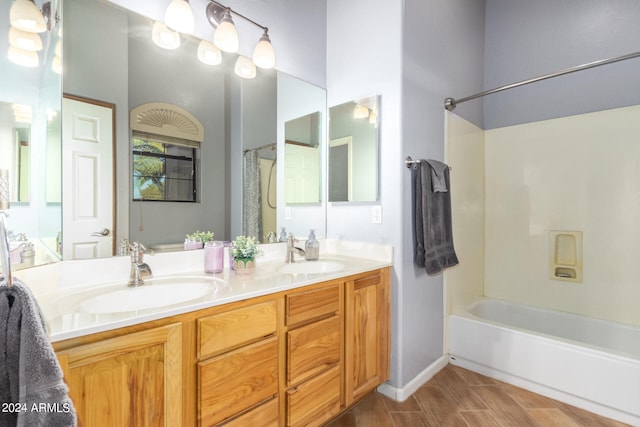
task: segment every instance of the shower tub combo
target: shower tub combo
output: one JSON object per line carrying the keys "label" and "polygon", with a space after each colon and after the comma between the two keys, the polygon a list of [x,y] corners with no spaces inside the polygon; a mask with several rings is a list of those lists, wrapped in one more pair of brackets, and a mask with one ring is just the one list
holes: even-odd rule
{"label": "shower tub combo", "polygon": [[449,316],[449,351],[452,364],[467,368],[614,419],[640,427],[640,327],[595,319],[583,316],[485,298],[474,303],[463,313],[456,313]]}

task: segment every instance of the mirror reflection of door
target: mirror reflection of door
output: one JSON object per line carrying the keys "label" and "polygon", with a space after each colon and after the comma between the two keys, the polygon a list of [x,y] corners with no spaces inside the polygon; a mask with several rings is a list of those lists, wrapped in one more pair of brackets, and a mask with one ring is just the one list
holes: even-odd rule
{"label": "mirror reflection of door", "polygon": [[114,255],[114,212],[113,208],[114,190],[113,138],[114,116],[114,105],[65,95],[62,112],[63,154],[63,220],[62,247],[64,259],[86,259]]}
{"label": "mirror reflection of door", "polygon": [[319,149],[320,121],[321,117],[319,111],[285,122],[285,200],[287,204],[320,203],[320,153]]}
{"label": "mirror reflection of door", "polygon": [[352,176],[352,136],[342,138],[330,141],[329,146],[329,201],[349,201],[353,199],[352,190],[352,185],[353,181]]}

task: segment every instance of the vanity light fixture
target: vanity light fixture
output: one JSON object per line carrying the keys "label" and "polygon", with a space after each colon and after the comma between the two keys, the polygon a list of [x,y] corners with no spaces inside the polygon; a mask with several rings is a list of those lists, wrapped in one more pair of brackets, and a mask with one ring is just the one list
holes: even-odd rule
{"label": "vanity light fixture", "polygon": [[[254,67],[257,66],[264,69],[270,69],[275,67],[275,53],[268,34],[268,28],[257,23],[249,18],[214,0],[209,0],[206,10],[206,14],[209,22],[216,29],[214,35],[214,44],[224,51],[229,52],[237,52],[239,43],[237,31],[233,22],[232,14],[241,18],[259,28],[264,30],[253,52],[252,56]],[[242,59],[239,57],[236,63],[236,70],[238,70],[240,62],[240,68],[244,69],[248,58]]]}
{"label": "vanity light fixture", "polygon": [[38,67],[39,63],[39,58],[37,52],[21,49],[14,46],[9,46],[8,54],[7,56],[10,61],[18,65],[31,68]]}
{"label": "vanity light fixture", "polygon": [[275,53],[268,34],[268,29],[265,27],[264,32],[254,50],[253,55],[253,61],[255,64],[257,66],[264,69],[270,69],[274,68],[275,64]]}
{"label": "vanity light fixture", "polygon": [[236,61],[235,67],[234,71],[239,77],[247,79],[251,79],[256,77],[256,66],[252,60],[245,56],[239,55]]}
{"label": "vanity light fixture", "polygon": [[152,41],[157,45],[162,48],[172,50],[178,48],[180,45],[180,37],[178,32],[174,31],[167,27],[164,23],[160,21],[156,21],[153,26],[152,33]]}
{"label": "vanity light fixture", "polygon": [[164,19],[166,26],[175,31],[187,34],[193,34],[195,29],[195,22],[193,13],[188,0],[172,0],[165,12]]}
{"label": "vanity light fixture", "polygon": [[230,9],[226,9],[218,26],[215,31],[214,35],[213,42],[217,47],[226,52],[234,53],[238,51],[239,41],[237,32],[230,13]]}
{"label": "vanity light fixture", "polygon": [[369,108],[364,105],[360,104],[356,104],[353,111],[353,117],[356,118],[368,118],[369,116]]}
{"label": "vanity light fixture", "polygon": [[29,32],[25,31],[11,25],[9,32],[9,41],[10,45],[23,50],[36,52],[42,50],[42,41],[40,37],[37,33]]}
{"label": "vanity light fixture", "polygon": [[198,47],[197,54],[198,59],[202,62],[209,65],[219,65],[222,61],[222,54],[219,48],[212,43],[205,40],[201,40]]}
{"label": "vanity light fixture", "polygon": [[47,24],[42,12],[38,8],[33,0],[15,0],[10,9],[10,18],[11,26],[15,27],[26,32],[39,33],[43,32],[47,30]]}

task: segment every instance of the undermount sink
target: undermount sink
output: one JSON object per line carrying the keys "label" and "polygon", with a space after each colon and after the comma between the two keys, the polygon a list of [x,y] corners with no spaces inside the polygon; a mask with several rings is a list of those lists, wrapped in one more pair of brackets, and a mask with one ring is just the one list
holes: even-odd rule
{"label": "undermount sink", "polygon": [[212,279],[204,278],[166,278],[164,279],[146,279],[144,285],[137,287],[128,287],[124,285],[119,285],[110,290],[83,300],[78,304],[81,311],[92,314],[118,313],[159,308],[195,300],[215,291],[217,286]]}
{"label": "undermount sink", "polygon": [[345,268],[344,264],[336,261],[324,260],[317,260],[315,261],[303,261],[286,264],[278,268],[278,272],[286,274],[312,274],[331,273],[340,271]]}

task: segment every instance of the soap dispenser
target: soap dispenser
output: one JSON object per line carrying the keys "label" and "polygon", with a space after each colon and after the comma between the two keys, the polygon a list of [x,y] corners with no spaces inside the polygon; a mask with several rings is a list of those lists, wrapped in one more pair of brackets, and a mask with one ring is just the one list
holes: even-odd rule
{"label": "soap dispenser", "polygon": [[284,227],[282,227],[279,239],[280,242],[287,242],[287,237],[288,237],[286,232],[286,228]]}
{"label": "soap dispenser", "polygon": [[310,232],[308,239],[305,244],[305,259],[309,261],[318,260],[319,256],[319,243],[316,238],[313,228]]}

